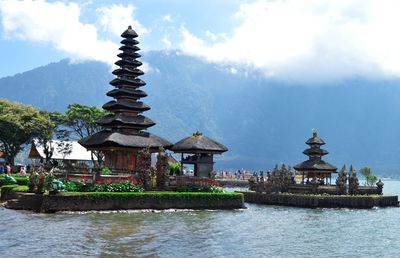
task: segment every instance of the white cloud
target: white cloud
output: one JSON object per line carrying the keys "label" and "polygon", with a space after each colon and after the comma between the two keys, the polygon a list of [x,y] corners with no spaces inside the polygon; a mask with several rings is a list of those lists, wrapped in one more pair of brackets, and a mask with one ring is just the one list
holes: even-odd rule
{"label": "white cloud", "polygon": [[164,15],[162,18],[163,21],[168,22],[172,22],[173,21],[171,15],[167,14],[168,15]]}
{"label": "white cloud", "polygon": [[107,6],[97,9],[101,16],[100,20],[100,24],[102,25],[104,31],[108,32],[115,36],[119,37],[121,33],[121,28],[125,28],[130,24],[140,36],[146,34],[150,31],[142,26],[138,21],[134,19],[134,15],[135,7],[131,5],[117,5],[113,4],[115,5]]}
{"label": "white cloud", "polygon": [[216,35],[210,32],[206,34],[207,40],[194,35],[185,27],[181,28],[182,41],[179,48],[184,53],[205,58],[212,62],[221,62],[251,66],[262,70],[268,76],[279,78],[285,80],[310,81],[325,81],[360,76],[379,78],[385,76],[400,77],[400,34],[396,32],[400,26],[400,1],[392,0],[334,0],[280,0],[274,1],[258,0],[250,3],[242,4],[234,17],[239,22],[229,37],[216,39],[209,36]]}
{"label": "white cloud", "polygon": [[126,9],[119,5],[115,5],[99,9],[101,16],[100,22],[108,33],[105,39],[100,39],[99,32],[94,24],[84,23],[80,20],[82,6],[75,3],[71,3],[58,1],[54,2],[49,2],[42,0],[26,0],[22,1],[10,0],[2,0],[0,3],[0,13],[5,36],[12,39],[16,38],[22,40],[34,42],[49,43],[57,49],[67,54],[73,61],[90,60],[100,61],[111,65],[116,61],[117,57],[119,44],[115,43],[115,40],[110,40],[110,34],[115,34],[120,35],[125,28],[130,24],[135,25],[139,28],[138,31],[145,32],[148,31],[133,19],[134,6],[126,6]]}
{"label": "white cloud", "polygon": [[217,40],[217,36],[215,34],[208,30],[206,30],[205,34],[207,38],[213,41],[216,41]]}
{"label": "white cloud", "polygon": [[169,36],[165,35],[162,39],[162,42],[167,50],[171,48],[172,47],[172,43],[170,39],[169,40]]}

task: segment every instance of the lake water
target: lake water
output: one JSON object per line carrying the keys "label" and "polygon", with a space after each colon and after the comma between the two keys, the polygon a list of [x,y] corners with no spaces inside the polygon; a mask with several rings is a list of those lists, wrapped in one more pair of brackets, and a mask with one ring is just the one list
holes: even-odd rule
{"label": "lake water", "polygon": [[[335,209],[309,209],[246,204],[247,209],[232,211],[183,211],[100,213],[39,214],[23,211],[17,211],[0,208],[0,257],[378,257],[400,257],[400,208],[378,208],[370,210]],[[384,194],[400,194],[400,181],[385,181]]]}

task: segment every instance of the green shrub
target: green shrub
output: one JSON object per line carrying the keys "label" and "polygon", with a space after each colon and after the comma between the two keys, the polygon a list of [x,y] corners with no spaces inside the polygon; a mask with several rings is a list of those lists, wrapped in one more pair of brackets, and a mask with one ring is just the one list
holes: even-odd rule
{"label": "green shrub", "polygon": [[168,168],[170,172],[170,175],[181,175],[181,165],[180,163],[176,163],[168,162]]}
{"label": "green shrub", "polygon": [[68,181],[69,182],[65,182],[66,188],[67,191],[72,192],[143,192],[144,188],[140,185],[138,185],[130,181],[114,183],[106,184],[96,184],[98,183],[86,184],[85,182],[81,181],[76,182]]}
{"label": "green shrub", "polygon": [[102,166],[100,169],[100,173],[103,175],[110,175],[112,173],[111,169],[105,166]]}
{"label": "green shrub", "polygon": [[180,199],[185,200],[192,199],[196,198],[200,200],[219,200],[221,201],[226,200],[235,199],[239,197],[243,198],[243,194],[239,193],[226,192],[222,193],[217,193],[195,192],[87,192],[83,193],[73,192],[66,192],[61,195],[78,195],[87,196],[91,198],[97,200],[102,198],[106,199],[111,198],[125,199],[129,199],[134,197],[139,198],[141,197],[146,198],[153,198],[157,200]]}
{"label": "green shrub", "polygon": [[180,186],[177,188],[177,192],[205,192],[218,193],[222,193],[226,191],[222,187],[214,185],[198,186],[200,185],[188,185],[186,186]]}

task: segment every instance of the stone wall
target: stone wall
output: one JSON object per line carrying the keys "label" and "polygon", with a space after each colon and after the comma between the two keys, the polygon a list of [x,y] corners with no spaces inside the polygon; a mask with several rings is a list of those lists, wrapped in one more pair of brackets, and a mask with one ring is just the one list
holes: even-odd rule
{"label": "stone wall", "polygon": [[27,193],[21,193],[18,200],[9,200],[6,205],[7,208],[32,210],[39,212],[76,211],[105,210],[119,210],[142,209],[155,209],[159,210],[168,209],[233,209],[244,208],[244,200],[242,194],[226,193],[108,193],[103,193],[64,195],[38,195]]}
{"label": "stone wall", "polygon": [[249,182],[248,180],[244,180],[222,179],[216,179],[216,181],[222,185],[224,187],[249,187]]}
{"label": "stone wall", "polygon": [[251,192],[241,192],[244,194],[245,202],[261,204],[276,205],[290,206],[312,208],[322,207],[329,208],[338,208],[342,207],[353,208],[371,208],[376,206],[380,207],[395,206],[399,206],[398,197],[399,196],[342,196],[308,195],[296,194],[267,194]]}
{"label": "stone wall", "polygon": [[[292,184],[288,186],[287,191],[288,193],[299,194],[321,194],[338,195],[342,195],[343,193],[338,186],[334,185],[318,185],[304,184],[306,185],[300,184]],[[378,195],[382,194],[382,187],[381,189],[375,186],[358,186],[357,191],[357,195]],[[258,192],[262,192],[269,193],[273,192],[272,188],[273,188],[271,184],[266,182],[256,182],[252,184],[251,190]],[[347,184],[344,188],[344,193],[348,193],[348,187]]]}

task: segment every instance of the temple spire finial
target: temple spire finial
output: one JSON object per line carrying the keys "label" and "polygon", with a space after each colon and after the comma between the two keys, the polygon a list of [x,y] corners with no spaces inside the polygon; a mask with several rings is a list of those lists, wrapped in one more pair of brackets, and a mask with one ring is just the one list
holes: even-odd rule
{"label": "temple spire finial", "polygon": [[313,136],[313,137],[317,137],[317,129],[313,128],[312,127],[312,131],[311,129]]}

